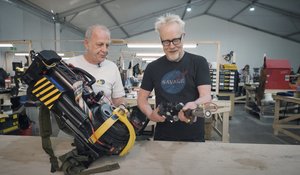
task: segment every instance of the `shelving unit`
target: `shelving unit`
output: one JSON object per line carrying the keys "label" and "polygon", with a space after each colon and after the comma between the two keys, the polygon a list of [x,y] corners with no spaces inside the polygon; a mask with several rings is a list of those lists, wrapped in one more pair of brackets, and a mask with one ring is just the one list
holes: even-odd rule
{"label": "shelving unit", "polygon": [[[214,68],[210,68],[210,75],[212,83],[212,86],[211,91],[220,97],[229,97],[230,103],[231,101],[231,106],[230,117],[232,117],[234,113],[234,109],[235,91],[235,73],[237,69],[236,65],[234,64],[229,64],[225,62],[219,57],[218,56],[217,62],[217,66]],[[231,59],[235,60],[235,56],[233,53],[233,58]]]}
{"label": "shelving unit", "polygon": [[219,78],[219,91],[226,92],[234,92],[234,84],[235,80],[234,77],[235,73],[234,70],[231,70],[221,69],[219,73],[220,73]]}
{"label": "shelving unit", "polygon": [[[219,71],[219,81],[218,79],[219,85],[219,92],[234,92],[234,86],[235,80],[234,78],[235,72],[234,70],[230,70],[222,69],[220,70]],[[216,91],[217,85],[217,69],[210,69],[210,75],[212,83],[212,91]]]}
{"label": "shelving unit", "polygon": [[217,95],[217,96],[222,97],[229,97],[229,99],[231,103],[230,117],[232,117],[234,114],[234,100],[235,96],[234,85],[235,80],[234,78],[234,74],[235,74],[234,70],[225,70],[223,69],[219,70],[219,81],[217,81],[217,70],[215,69],[210,69],[210,75],[212,83],[212,92],[216,92],[217,82],[219,82],[219,91]]}

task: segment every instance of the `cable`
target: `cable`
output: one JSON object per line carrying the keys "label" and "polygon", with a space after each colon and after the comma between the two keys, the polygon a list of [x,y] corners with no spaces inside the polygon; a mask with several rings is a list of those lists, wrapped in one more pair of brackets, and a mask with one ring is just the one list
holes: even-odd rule
{"label": "cable", "polygon": [[[216,112],[218,109],[218,105],[212,102],[208,102],[203,104],[203,108],[206,110],[210,110],[212,112]],[[214,107],[215,108],[210,108],[210,107]],[[207,106],[208,104],[208,108]]]}

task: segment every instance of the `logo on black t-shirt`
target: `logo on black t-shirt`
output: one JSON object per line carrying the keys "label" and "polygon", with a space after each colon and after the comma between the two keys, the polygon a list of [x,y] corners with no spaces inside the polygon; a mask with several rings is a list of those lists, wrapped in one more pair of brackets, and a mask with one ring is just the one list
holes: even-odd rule
{"label": "logo on black t-shirt", "polygon": [[104,85],[105,84],[105,80],[101,79],[99,80],[98,80],[95,82],[99,85]]}
{"label": "logo on black t-shirt", "polygon": [[162,89],[168,93],[173,94],[175,94],[181,91],[184,87],[186,82],[185,75],[187,73],[183,73],[177,70],[172,70],[174,71],[169,72],[162,77],[161,81],[161,85]]}

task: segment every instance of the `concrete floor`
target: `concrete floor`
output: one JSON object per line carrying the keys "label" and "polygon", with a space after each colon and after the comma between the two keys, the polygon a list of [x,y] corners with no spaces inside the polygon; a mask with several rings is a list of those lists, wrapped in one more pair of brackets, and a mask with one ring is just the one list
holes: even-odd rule
{"label": "concrete floor", "polygon": [[[255,114],[251,114],[245,111],[244,104],[236,104],[235,107],[235,112],[233,117],[231,118],[229,126],[230,138],[230,142],[233,143],[246,143],[269,144],[293,144],[300,145],[300,142],[282,134],[280,134],[277,136],[274,135],[272,126],[273,122],[273,116],[270,116],[261,120]],[[298,132],[300,134],[299,129]]]}
{"label": "concrete floor", "polygon": [[[243,104],[235,104],[235,111],[234,115],[229,122],[229,126],[230,142],[233,143],[245,143],[268,144],[293,144],[300,145],[300,142],[282,134],[275,136],[273,133],[272,122],[273,124],[273,117],[271,116],[262,120],[258,119],[258,117],[253,114],[246,112]],[[53,129],[53,136],[65,136],[58,128],[54,118],[52,119],[53,123],[52,125]],[[216,140],[221,141],[220,137],[213,132],[212,131],[211,138],[212,140]],[[38,123],[34,124],[37,128]],[[298,130],[298,134],[300,135],[300,130]],[[37,131],[39,129],[34,129]],[[34,119],[37,120],[37,118]]]}

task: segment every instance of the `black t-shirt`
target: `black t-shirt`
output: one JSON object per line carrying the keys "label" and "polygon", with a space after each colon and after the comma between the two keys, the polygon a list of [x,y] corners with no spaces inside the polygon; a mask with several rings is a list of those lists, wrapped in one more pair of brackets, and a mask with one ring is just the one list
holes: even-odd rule
{"label": "black t-shirt", "polygon": [[8,78],[8,75],[6,71],[2,68],[0,68],[0,87],[4,88],[5,86],[5,79]]}
{"label": "black t-shirt", "polygon": [[[205,58],[200,56],[185,52],[183,58],[178,62],[171,62],[164,56],[148,64],[143,77],[141,88],[148,91],[152,91],[154,88],[156,99],[156,103],[157,105],[164,102],[180,103],[178,102],[186,103],[195,100],[200,97],[196,86],[203,85],[210,85],[211,83],[208,64]],[[199,117],[196,123],[188,124],[180,121],[172,123],[169,122],[157,123],[155,131],[155,135],[154,139],[158,140],[187,141],[204,141],[204,119]]]}

